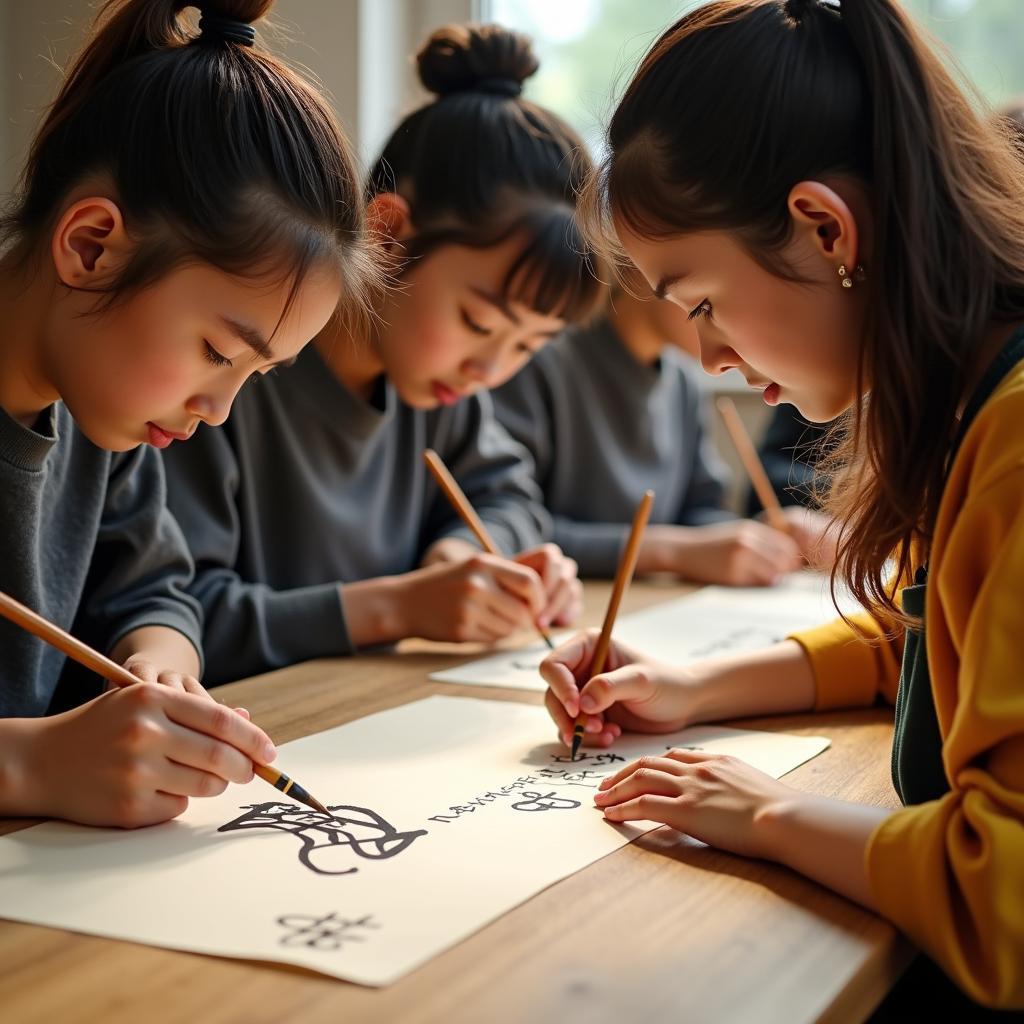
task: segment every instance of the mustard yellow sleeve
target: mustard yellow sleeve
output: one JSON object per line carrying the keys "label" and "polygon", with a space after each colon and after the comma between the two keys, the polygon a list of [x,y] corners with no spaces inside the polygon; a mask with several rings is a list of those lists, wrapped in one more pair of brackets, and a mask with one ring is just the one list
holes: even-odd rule
{"label": "mustard yellow sleeve", "polygon": [[[965,504],[956,518],[945,553],[930,582],[928,600],[941,602],[941,616],[929,615],[929,658],[943,743],[943,759],[952,788],[942,799],[897,811],[873,833],[866,852],[866,867],[879,909],[925,951],[973,998],[992,1007],[1024,1007],[1024,467],[1020,467]],[[941,626],[931,635],[933,618]]]}
{"label": "mustard yellow sleeve", "polygon": [[899,678],[902,642],[888,637],[886,628],[869,611],[850,616],[850,622],[840,619],[815,628],[796,632],[789,637],[801,644],[810,660],[815,682],[815,710],[871,705],[879,694],[894,704]]}

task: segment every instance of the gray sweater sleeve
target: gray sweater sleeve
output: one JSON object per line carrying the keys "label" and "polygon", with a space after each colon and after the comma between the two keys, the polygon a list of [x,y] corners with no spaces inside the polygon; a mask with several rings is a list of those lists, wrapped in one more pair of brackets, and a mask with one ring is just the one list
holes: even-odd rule
{"label": "gray sweater sleeve", "polygon": [[247,582],[236,570],[241,540],[240,516],[236,499],[239,487],[239,468],[225,429],[200,427],[195,436],[172,454],[165,453],[171,506],[182,526],[196,562],[196,575],[190,591],[202,605],[205,618],[204,641],[208,665],[206,682],[215,685],[313,658],[349,654],[354,651],[345,627],[338,585],[334,583],[277,591],[264,584]]}
{"label": "gray sweater sleeve", "polygon": [[584,578],[614,578],[619,560],[630,530],[630,524],[585,522],[554,515],[553,541],[568,555],[578,563],[579,575]]}
{"label": "gray sweater sleeve", "polygon": [[[534,463],[528,451],[514,440],[495,417],[490,394],[480,393],[465,400],[456,407],[457,415],[438,420],[431,441],[483,521],[499,549],[509,555],[534,547],[551,538],[552,528],[535,475]],[[429,492],[432,496],[423,534],[423,552],[438,539],[451,536],[463,538],[475,543],[472,533],[459,520],[445,497],[431,480]]]}
{"label": "gray sweater sleeve", "polygon": [[[555,400],[546,372],[551,353],[543,351],[497,392],[495,401],[500,421],[512,437],[528,451],[536,468],[536,479],[547,493],[555,467],[551,408]],[[553,514],[551,539],[570,557],[577,561],[580,575],[598,578],[614,576],[622,548],[629,530],[628,524],[584,522],[563,515]],[[552,373],[557,375],[557,365],[552,363]]]}
{"label": "gray sweater sleeve", "polygon": [[181,632],[195,647],[202,665],[201,612],[198,603],[185,591],[192,579],[193,564],[179,526],[167,508],[165,478],[159,454],[147,445],[112,456],[106,496],[93,555],[74,631],[109,652],[126,634],[145,626],[165,626]]}

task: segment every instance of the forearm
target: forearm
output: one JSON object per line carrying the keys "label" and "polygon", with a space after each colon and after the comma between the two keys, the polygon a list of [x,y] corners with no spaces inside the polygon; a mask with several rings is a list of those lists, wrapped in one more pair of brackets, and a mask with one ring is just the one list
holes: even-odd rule
{"label": "forearm", "polygon": [[44,720],[28,719],[1,719],[0,724],[0,801],[0,817],[30,816],[38,812],[34,792],[35,778],[30,766],[30,752]]}
{"label": "forearm", "polygon": [[200,662],[198,653],[190,640],[177,630],[163,626],[149,626],[136,629],[124,635],[111,651],[111,659],[121,664],[133,657],[145,659],[161,670],[169,670],[196,677],[200,675]]}
{"label": "forearm", "polygon": [[814,706],[815,686],[811,664],[800,644],[792,640],[786,640],[769,648],[707,661],[686,668],[687,675],[697,677],[689,698],[696,707],[690,722],[717,721],[728,718],[810,711]]}
{"label": "forearm", "polygon": [[755,818],[755,828],[759,833],[764,856],[785,865],[856,902],[872,910],[877,910],[866,870],[866,851],[871,836],[875,830],[893,811],[887,808],[856,804],[794,792],[792,800],[769,805]]}

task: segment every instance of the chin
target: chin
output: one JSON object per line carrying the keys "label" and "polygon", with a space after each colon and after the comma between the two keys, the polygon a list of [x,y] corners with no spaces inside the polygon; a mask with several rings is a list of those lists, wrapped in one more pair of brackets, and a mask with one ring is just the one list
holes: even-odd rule
{"label": "chin", "polygon": [[144,443],[141,438],[130,438],[123,434],[113,432],[102,428],[94,429],[80,422],[76,421],[79,428],[89,441],[99,448],[115,453],[134,450]]}
{"label": "chin", "polygon": [[412,390],[395,384],[397,393],[402,402],[411,407],[422,410],[432,410],[437,408],[442,404],[428,387],[421,390]]}
{"label": "chin", "polygon": [[816,400],[805,400],[783,396],[782,401],[790,401],[804,419],[813,424],[823,425],[829,423],[851,408],[849,403],[833,402],[826,403],[821,401],[821,396]]}

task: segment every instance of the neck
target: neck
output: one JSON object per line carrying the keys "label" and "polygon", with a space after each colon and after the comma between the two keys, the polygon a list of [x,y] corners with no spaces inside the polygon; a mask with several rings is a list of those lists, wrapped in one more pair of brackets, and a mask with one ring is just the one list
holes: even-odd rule
{"label": "neck", "polygon": [[616,293],[609,306],[608,318],[623,344],[636,360],[643,365],[654,365],[666,345],[666,340],[652,323],[649,314],[650,302],[642,301],[623,291]]}
{"label": "neck", "polygon": [[962,394],[960,411],[961,415],[964,406],[979,384],[982,378],[1012,334],[1023,325],[1019,322],[1014,323],[992,323],[983,337],[982,342],[973,353],[965,368],[965,382]]}
{"label": "neck", "polygon": [[366,400],[371,399],[375,380],[386,371],[377,346],[370,333],[356,334],[347,331],[342,325],[331,324],[320,333],[314,341],[317,351],[335,377],[351,392]]}
{"label": "neck", "polygon": [[37,268],[27,265],[19,266],[10,253],[0,263],[0,405],[13,419],[30,426],[42,410],[61,398],[46,372],[43,351],[43,323],[55,297],[55,283],[51,275],[36,272]]}

